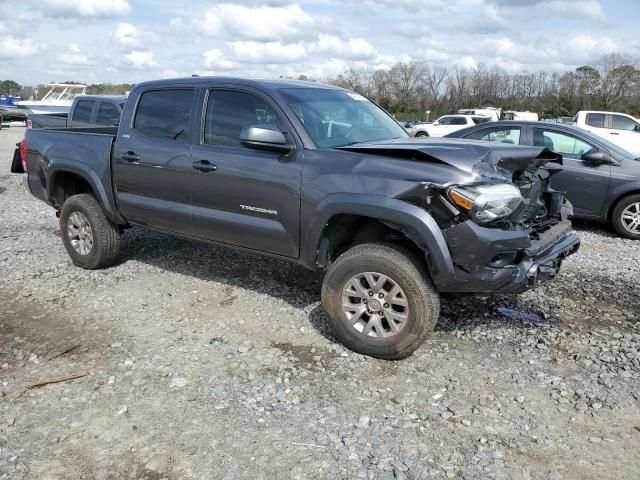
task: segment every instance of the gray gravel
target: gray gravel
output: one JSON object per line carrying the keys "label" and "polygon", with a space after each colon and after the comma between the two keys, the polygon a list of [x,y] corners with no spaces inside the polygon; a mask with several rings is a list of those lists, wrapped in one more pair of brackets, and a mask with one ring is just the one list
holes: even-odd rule
{"label": "gray gravel", "polygon": [[[7,174],[13,145],[23,134],[20,128],[0,132],[0,479],[249,479],[302,478],[359,479],[632,479],[640,469],[640,312],[638,243],[616,238],[608,227],[579,223],[576,227],[584,243],[580,252],[567,261],[560,277],[552,284],[517,297],[445,298],[442,316],[435,333],[415,355],[403,362],[385,362],[351,353],[335,342],[319,302],[320,278],[293,265],[136,229],[126,232],[120,264],[107,270],[90,272],[73,267],[63,248],[54,211],[28,194],[20,176]],[[81,371],[89,375],[73,380],[26,390],[29,381]]]}

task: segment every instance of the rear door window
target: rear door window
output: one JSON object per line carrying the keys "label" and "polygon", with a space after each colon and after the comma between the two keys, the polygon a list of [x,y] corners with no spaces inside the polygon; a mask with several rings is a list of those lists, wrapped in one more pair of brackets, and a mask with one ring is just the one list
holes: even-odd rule
{"label": "rear door window", "polygon": [[120,112],[116,106],[110,103],[105,102],[101,102],[98,110],[96,119],[96,123],[100,125],[118,125],[120,118]]}
{"label": "rear door window", "polygon": [[165,140],[186,143],[189,138],[194,95],[194,89],[165,89],[161,90],[144,92],[139,101],[134,121],[134,129],[149,137]]}
{"label": "rear door window", "polygon": [[443,117],[439,119],[438,122],[441,125],[451,125],[456,123],[453,123],[456,117]]}
{"label": "rear door window", "polygon": [[520,144],[521,128],[500,128],[496,127],[494,128],[487,128],[473,132],[465,136],[464,138],[471,139],[504,143],[511,144]]}
{"label": "rear door window", "polygon": [[588,113],[586,117],[586,124],[593,127],[598,128],[605,128],[605,114],[597,113]]}
{"label": "rear door window", "polygon": [[76,105],[73,115],[72,120],[75,121],[89,123],[91,120],[91,113],[94,105],[94,101],[80,100]]}

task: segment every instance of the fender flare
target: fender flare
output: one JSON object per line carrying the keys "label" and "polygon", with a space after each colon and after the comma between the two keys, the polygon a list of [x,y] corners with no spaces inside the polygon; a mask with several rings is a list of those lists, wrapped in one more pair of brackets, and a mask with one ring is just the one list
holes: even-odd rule
{"label": "fender flare", "polygon": [[46,184],[47,196],[50,202],[53,198],[55,194],[56,180],[57,175],[63,173],[70,173],[78,176],[85,180],[90,186],[95,195],[98,202],[108,218],[117,224],[123,225],[127,223],[120,215],[116,208],[114,198],[105,189],[103,184],[97,174],[85,164],[71,160],[61,159],[50,160],[48,168],[46,170]]}
{"label": "fender flare", "polygon": [[402,232],[429,256],[429,266],[435,282],[442,275],[453,275],[454,271],[453,262],[447,244],[440,228],[433,218],[427,211],[412,204],[393,198],[362,194],[349,194],[342,193],[328,195],[321,200],[310,217],[303,238],[301,260],[304,265],[310,268],[318,268],[317,259],[318,252],[323,233],[331,218],[337,215],[344,214],[358,215],[382,221]]}
{"label": "fender flare", "polygon": [[640,194],[640,181],[633,181],[620,184],[617,188],[613,188],[607,195],[608,199],[604,206],[602,214],[602,219],[608,220],[610,214],[615,205],[622,198],[628,195],[636,194]]}

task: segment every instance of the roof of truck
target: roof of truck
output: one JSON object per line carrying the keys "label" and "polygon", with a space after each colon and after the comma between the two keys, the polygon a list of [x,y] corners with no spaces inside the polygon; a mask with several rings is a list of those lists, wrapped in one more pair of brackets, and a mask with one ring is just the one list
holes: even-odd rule
{"label": "roof of truck", "polygon": [[179,84],[200,84],[204,83],[215,84],[232,84],[265,88],[270,89],[299,88],[317,88],[343,90],[339,87],[317,82],[299,80],[277,79],[242,78],[234,77],[212,76],[194,76],[190,77],[175,78],[149,81],[137,84],[135,88],[143,87]]}

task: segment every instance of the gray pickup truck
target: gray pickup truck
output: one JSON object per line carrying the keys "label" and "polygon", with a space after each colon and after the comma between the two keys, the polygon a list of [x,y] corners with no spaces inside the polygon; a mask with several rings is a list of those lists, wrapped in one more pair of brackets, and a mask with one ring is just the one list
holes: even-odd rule
{"label": "gray pickup truck", "polygon": [[458,140],[415,140],[383,110],[355,92],[316,83],[197,77],[139,83],[129,95],[119,128],[29,130],[17,150],[12,172],[25,171],[29,190],[58,211],[63,242],[74,264],[91,270],[116,263],[123,230],[136,225],[275,256],[324,273],[321,299],[339,339],[354,351],[388,360],[409,356],[423,341],[439,319],[439,292],[486,292],[519,293],[554,278],[563,259],[577,250],[580,242],[567,219],[572,212],[562,193],[549,188],[549,177],[560,169],[561,157],[544,148]]}
{"label": "gray pickup truck", "polygon": [[27,119],[27,124],[29,128],[74,127],[109,126],[118,126],[124,105],[126,100],[126,96],[116,95],[82,95],[75,98],[68,113],[34,114],[29,115]]}

